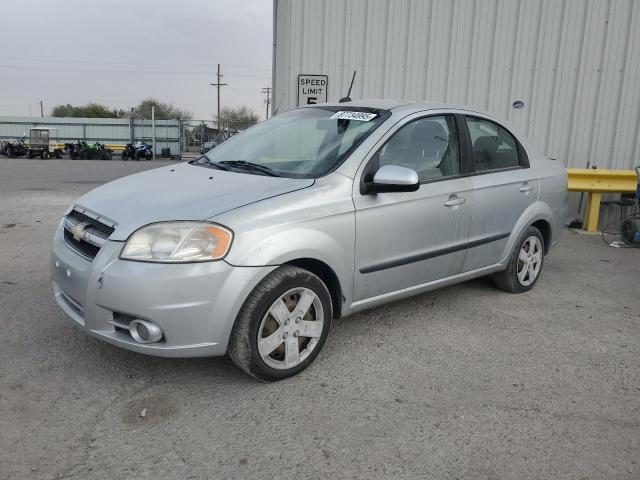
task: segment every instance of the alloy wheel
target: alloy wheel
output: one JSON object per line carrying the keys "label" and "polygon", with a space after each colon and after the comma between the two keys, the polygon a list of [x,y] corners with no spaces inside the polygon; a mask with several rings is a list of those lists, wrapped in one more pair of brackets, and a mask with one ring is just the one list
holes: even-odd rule
{"label": "alloy wheel", "polygon": [[320,299],[311,289],[300,287],[289,290],[281,296],[273,303],[264,316],[258,329],[258,351],[262,360],[270,367],[276,369],[290,369],[302,363],[315,349],[323,332],[324,316],[323,308]]}
{"label": "alloy wheel", "polygon": [[535,281],[540,271],[542,263],[542,245],[539,239],[535,236],[529,236],[523,243],[518,255],[517,268],[517,275],[519,283],[524,286],[529,286]]}

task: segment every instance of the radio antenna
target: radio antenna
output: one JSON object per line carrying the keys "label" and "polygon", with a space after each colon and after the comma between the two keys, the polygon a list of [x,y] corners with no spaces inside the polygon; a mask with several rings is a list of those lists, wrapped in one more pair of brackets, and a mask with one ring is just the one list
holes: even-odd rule
{"label": "radio antenna", "polygon": [[356,70],[354,70],[350,84],[348,91],[346,96],[341,98],[338,103],[350,102],[352,99],[350,97],[356,74]]}

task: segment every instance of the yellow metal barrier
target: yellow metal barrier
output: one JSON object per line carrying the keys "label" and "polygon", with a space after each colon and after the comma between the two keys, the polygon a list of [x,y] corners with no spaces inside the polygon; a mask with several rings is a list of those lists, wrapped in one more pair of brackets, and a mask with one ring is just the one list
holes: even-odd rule
{"label": "yellow metal barrier", "polygon": [[598,222],[601,198],[602,193],[629,192],[635,192],[638,184],[638,177],[634,170],[581,169],[571,169],[567,169],[568,177],[568,191],[584,192],[588,193],[587,207],[585,215],[585,230],[592,232],[597,231]]}
{"label": "yellow metal barrier", "polygon": [[121,144],[105,144],[105,147],[112,150],[113,151],[121,151],[125,149],[125,145]]}
{"label": "yellow metal barrier", "polygon": [[[125,145],[123,144],[105,144],[105,147],[115,152],[116,151],[121,151],[125,149]],[[61,143],[57,143],[59,144],[50,144],[50,148],[55,148],[64,149],[65,144]]]}

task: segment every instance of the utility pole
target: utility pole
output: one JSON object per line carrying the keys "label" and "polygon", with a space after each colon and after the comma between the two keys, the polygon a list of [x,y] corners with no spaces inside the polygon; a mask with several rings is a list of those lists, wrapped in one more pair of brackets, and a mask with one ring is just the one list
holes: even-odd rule
{"label": "utility pole", "polygon": [[220,132],[220,87],[228,85],[225,83],[220,83],[223,76],[220,72],[220,64],[217,64],[217,82],[209,85],[217,87],[217,116],[218,136]]}
{"label": "utility pole", "polygon": [[41,117],[44,117],[43,108],[43,102],[41,99],[40,101],[39,104],[40,102]]}
{"label": "utility pole", "polygon": [[269,118],[269,113],[270,97],[271,87],[264,87],[263,89],[262,87],[262,91],[266,96],[266,101],[265,99],[266,107],[266,113],[265,120]]}
{"label": "utility pole", "polygon": [[157,159],[156,158],[156,142],[155,121],[155,106],[153,105],[151,106],[152,128],[152,152],[153,160]]}

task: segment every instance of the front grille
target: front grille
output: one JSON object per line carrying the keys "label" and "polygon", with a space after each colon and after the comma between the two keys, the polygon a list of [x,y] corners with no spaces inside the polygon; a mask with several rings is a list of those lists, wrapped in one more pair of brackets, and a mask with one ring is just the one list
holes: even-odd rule
{"label": "front grille", "polygon": [[101,248],[109,237],[115,231],[115,223],[87,210],[79,210],[75,208],[64,218],[64,239],[67,245],[78,254],[91,261],[95,258]]}
{"label": "front grille", "polygon": [[82,223],[88,223],[87,229],[90,233],[93,232],[106,239],[112,234],[115,229],[113,227],[103,223],[98,220],[87,215],[75,209],[66,216],[75,224]]}
{"label": "front grille", "polygon": [[65,229],[64,232],[64,238],[66,242],[71,248],[75,250],[82,255],[90,259],[94,259],[100,249],[101,248],[83,240],[79,240],[79,241],[74,238],[72,233]]}

